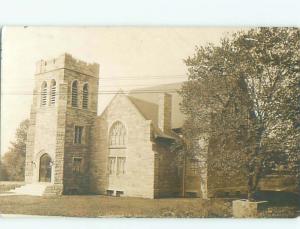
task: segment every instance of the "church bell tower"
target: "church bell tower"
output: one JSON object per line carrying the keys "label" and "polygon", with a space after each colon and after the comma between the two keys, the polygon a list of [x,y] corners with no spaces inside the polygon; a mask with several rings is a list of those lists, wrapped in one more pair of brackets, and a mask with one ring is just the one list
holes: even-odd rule
{"label": "church bell tower", "polygon": [[68,54],[63,54],[57,58],[49,60],[41,60],[37,62],[35,76],[35,85],[33,93],[33,102],[31,107],[30,120],[30,124],[28,132],[26,150],[26,156],[25,179],[26,183],[42,183],[47,185],[46,192],[52,194],[84,193],[88,191],[89,180],[88,173],[88,167],[90,148],[90,130],[97,114],[99,74],[99,65],[95,63],[90,64],[76,59]]}

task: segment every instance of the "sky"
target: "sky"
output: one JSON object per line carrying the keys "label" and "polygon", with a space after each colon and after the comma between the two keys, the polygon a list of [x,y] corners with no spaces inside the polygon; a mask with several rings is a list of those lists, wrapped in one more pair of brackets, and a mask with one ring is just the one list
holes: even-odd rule
{"label": "sky", "polygon": [[180,82],[187,79],[187,68],[182,60],[195,53],[195,47],[212,43],[218,44],[221,38],[239,30],[241,28],[223,27],[108,27],[4,27],[2,35],[2,58],[1,81],[1,155],[5,153],[14,139],[15,132],[20,122],[29,117],[32,100],[32,93],[34,82],[35,63],[41,59],[50,59],[55,58],[64,53],[69,53],[74,57],[90,63],[96,62],[100,64],[99,85],[98,114],[100,114],[114,95],[102,92],[109,91],[115,92],[121,89],[125,91],[137,88],[141,88],[166,83]]}

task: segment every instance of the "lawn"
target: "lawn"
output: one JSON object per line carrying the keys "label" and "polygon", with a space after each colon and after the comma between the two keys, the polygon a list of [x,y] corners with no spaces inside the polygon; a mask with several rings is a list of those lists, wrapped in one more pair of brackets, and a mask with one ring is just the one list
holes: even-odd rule
{"label": "lawn", "polygon": [[76,196],[47,197],[19,196],[0,196],[0,214],[15,214],[38,215],[61,216],[86,217],[231,217],[232,213],[231,205],[231,201],[222,199],[205,200],[197,198],[193,198],[189,199],[185,198],[159,199],[148,199],[123,197],[93,196]]}

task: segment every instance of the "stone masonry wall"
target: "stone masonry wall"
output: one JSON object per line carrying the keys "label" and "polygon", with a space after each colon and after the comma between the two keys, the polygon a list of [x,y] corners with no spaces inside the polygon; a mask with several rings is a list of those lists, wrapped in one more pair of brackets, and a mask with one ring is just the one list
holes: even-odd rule
{"label": "stone masonry wall", "polygon": [[179,196],[181,187],[180,186],[180,180],[178,166],[176,162],[174,153],[170,151],[170,143],[165,140],[156,140],[156,143],[153,144],[153,149],[156,153],[155,158],[155,197],[174,197]]}
{"label": "stone masonry wall", "polygon": [[[50,156],[52,161],[55,161],[56,147],[56,140],[57,124],[58,112],[59,100],[57,95],[55,105],[50,105],[50,90],[51,80],[55,80],[58,86],[63,82],[63,76],[64,72],[62,69],[54,71],[50,73],[45,73],[41,75],[35,75],[35,85],[33,98],[33,102],[31,110],[30,125],[28,135],[28,139],[26,147],[26,183],[39,182],[39,168],[40,156],[46,153]],[[45,106],[41,106],[41,86],[43,82],[47,82],[47,103]],[[52,171],[52,177],[51,181],[54,182],[54,177],[55,169],[53,166]],[[59,86],[57,89],[57,94],[61,92]]]}
{"label": "stone masonry wall", "polygon": [[[150,140],[150,129],[151,121],[146,120],[126,96],[118,93],[111,102],[101,116],[97,118],[92,130],[92,145],[90,163],[90,183],[91,191],[94,193],[106,194],[108,190],[114,191],[113,195],[115,195],[117,191],[122,191],[124,196],[141,197],[154,198],[154,153],[152,149],[152,144]],[[113,149],[109,149],[108,141],[110,128],[115,121],[120,121],[125,125],[127,134],[126,144],[126,148],[121,150]],[[125,174],[108,174],[108,156],[116,156],[119,154],[126,157],[125,170]]]}
{"label": "stone masonry wall", "polygon": [[99,64],[95,63],[87,63],[83,61],[74,58],[69,54],[65,53],[56,58],[53,58],[49,60],[41,60],[36,63],[36,70],[35,74],[41,74],[62,69],[67,69],[79,73],[96,77],[98,77],[99,73]]}
{"label": "stone masonry wall", "polygon": [[[62,194],[64,188],[66,193],[68,187],[78,189],[82,192],[88,192],[88,172],[90,128],[96,116],[97,109],[99,64],[90,64],[77,60],[68,54],[63,54],[57,58],[45,61],[46,60],[37,61],[36,70],[34,94],[30,117],[30,122],[26,152],[26,167],[25,171],[27,183],[39,182],[39,161],[41,156],[45,153],[50,155],[52,162],[52,174],[51,183],[54,184],[46,189],[47,194]],[[75,180],[72,172],[73,158],[78,156],[82,157],[84,162],[82,174],[85,175]],[[84,126],[84,144],[80,145],[74,145],[74,125],[80,125]],[[71,85],[74,80],[78,80],[78,108],[71,108]],[[89,84],[89,100],[88,109],[81,109],[82,105],[82,90],[84,82]],[[55,105],[50,104],[50,90],[51,80],[56,80],[56,101]],[[47,106],[41,106],[41,86],[43,82],[47,82]]]}
{"label": "stone masonry wall", "polygon": [[[98,100],[98,76],[94,75],[89,75],[80,72],[87,72],[84,65],[82,70],[77,66],[78,62],[76,61],[70,61],[65,64],[71,69],[77,69],[76,71],[67,69],[65,69],[65,82],[68,86],[66,112],[65,132],[64,153],[64,193],[89,193],[89,175],[88,175],[90,156],[90,129],[96,117]],[[71,85],[74,80],[77,80],[78,84],[78,107],[72,107],[71,102]],[[88,82],[89,97],[88,102],[88,109],[82,109],[82,99],[83,85]],[[83,135],[81,144],[74,144],[75,126],[83,126]],[[82,158],[81,172],[74,174],[73,168],[74,158]],[[73,62],[74,66],[71,65]]]}
{"label": "stone masonry wall", "polygon": [[171,130],[172,116],[172,95],[167,93],[160,93],[158,96],[158,126],[163,132],[167,132],[168,134]]}
{"label": "stone masonry wall", "polygon": [[56,141],[55,156],[55,160],[54,164],[55,170],[54,177],[55,177],[53,186],[47,187],[46,193],[48,193],[58,195],[62,194],[63,190],[64,166],[64,155],[65,131],[66,110],[67,98],[67,91],[68,85],[65,83],[61,83],[59,86],[59,92],[60,92],[58,96],[59,101],[58,106],[57,122]]}
{"label": "stone masonry wall", "polygon": [[[33,162],[34,142],[35,138],[36,118],[36,109],[37,97],[38,96],[33,96],[33,102],[31,106],[30,117],[29,121],[29,125],[27,135],[26,149],[25,168],[25,182],[28,183],[32,183],[33,181],[33,167],[32,160]],[[38,92],[34,88],[33,93],[34,95]]]}

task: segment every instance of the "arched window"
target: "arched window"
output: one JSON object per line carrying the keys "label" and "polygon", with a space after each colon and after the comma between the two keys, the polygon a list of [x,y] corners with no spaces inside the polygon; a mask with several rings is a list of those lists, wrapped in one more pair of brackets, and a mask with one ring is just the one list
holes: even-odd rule
{"label": "arched window", "polygon": [[125,150],[126,142],[126,129],[124,125],[119,121],[116,121],[112,126],[110,130],[109,139],[109,147],[108,168],[108,174],[111,175],[115,175],[120,176],[126,173],[126,148]]}
{"label": "arched window", "polygon": [[45,106],[47,103],[47,84],[45,81],[42,83],[41,90],[41,106]]}
{"label": "arched window", "polygon": [[83,109],[88,109],[88,83],[85,83],[83,87],[83,92],[82,105]]}
{"label": "arched window", "polygon": [[56,81],[54,80],[51,81],[50,96],[50,105],[54,105],[56,101]]}
{"label": "arched window", "polygon": [[110,130],[110,146],[125,146],[126,142],[126,130],[124,125],[119,121],[116,121],[112,126]]}
{"label": "arched window", "polygon": [[72,94],[71,92],[72,97],[71,101],[72,107],[77,107],[78,105],[78,83],[77,81],[73,81],[72,86]]}

